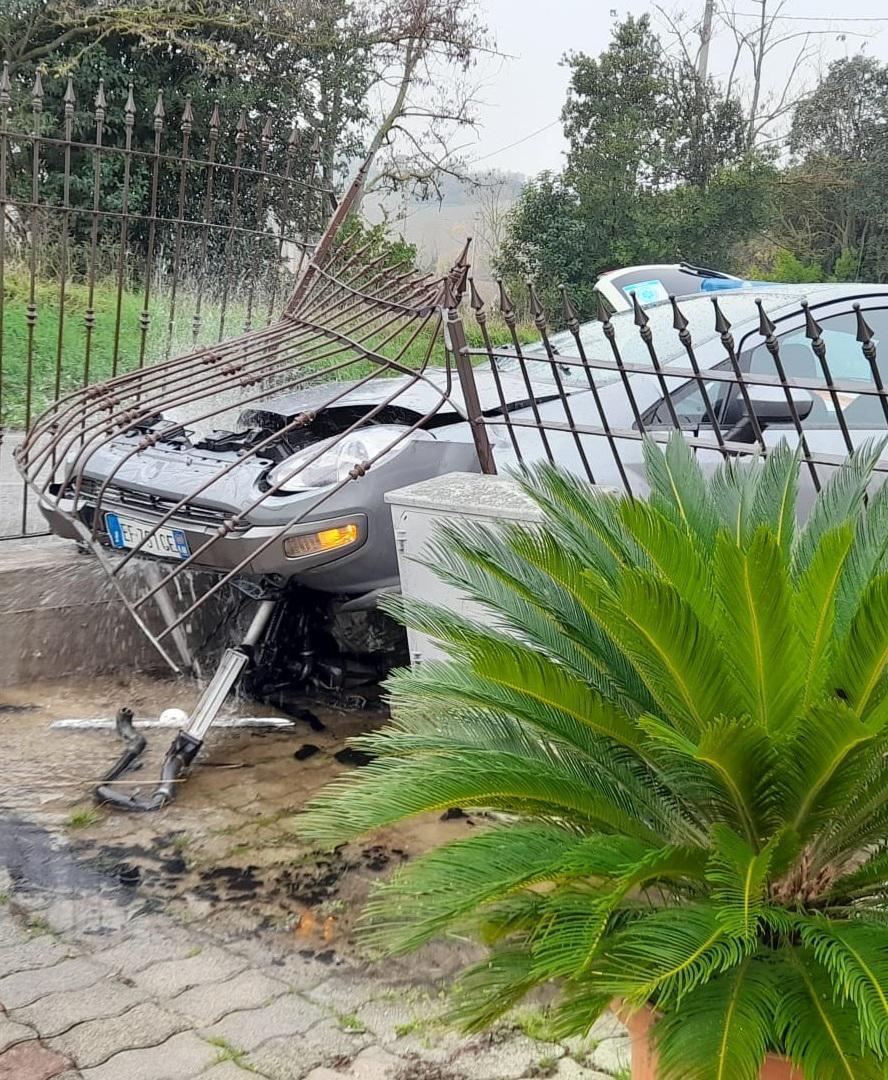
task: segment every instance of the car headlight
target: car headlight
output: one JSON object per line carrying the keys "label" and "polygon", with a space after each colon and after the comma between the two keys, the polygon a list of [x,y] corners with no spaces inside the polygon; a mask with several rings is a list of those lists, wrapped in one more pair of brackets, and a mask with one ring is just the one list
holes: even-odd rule
{"label": "car headlight", "polygon": [[434,436],[430,432],[418,429],[410,432],[403,425],[381,424],[354,431],[345,437],[335,436],[299,451],[274,467],[267,475],[268,483],[283,492],[291,493],[333,485],[346,479],[351,469],[364,462],[372,460],[375,466],[401,453],[411,442],[433,440]]}

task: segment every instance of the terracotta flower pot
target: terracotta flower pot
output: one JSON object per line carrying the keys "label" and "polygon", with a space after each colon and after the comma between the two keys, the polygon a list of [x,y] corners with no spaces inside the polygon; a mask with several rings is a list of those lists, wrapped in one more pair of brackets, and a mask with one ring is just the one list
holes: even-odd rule
{"label": "terracotta flower pot", "polygon": [[[652,1008],[647,1007],[630,1014],[621,1008],[615,1010],[626,1025],[630,1033],[632,1080],[658,1080],[657,1056],[650,1030],[656,1018],[656,1013]],[[761,1071],[761,1080],[802,1080],[802,1074],[798,1071],[785,1059],[769,1054],[766,1058]]]}

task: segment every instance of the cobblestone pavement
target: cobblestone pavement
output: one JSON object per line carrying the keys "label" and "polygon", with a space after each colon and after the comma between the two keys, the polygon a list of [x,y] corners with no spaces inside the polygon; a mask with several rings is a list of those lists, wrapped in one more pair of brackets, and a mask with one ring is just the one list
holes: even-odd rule
{"label": "cobblestone pavement", "polygon": [[[599,1021],[585,1040],[548,1041],[544,1011],[530,1006],[490,1033],[462,1038],[441,1024],[449,949],[426,953],[404,964],[367,966],[349,948],[348,915],[370,877],[386,873],[393,852],[404,859],[434,840],[420,831],[386,837],[369,850],[339,856],[343,864],[312,864],[311,887],[279,888],[282,873],[307,856],[282,829],[299,805],[291,789],[314,790],[322,778],[319,760],[333,760],[346,730],[313,732],[315,782],[297,786],[300,741],[230,735],[222,739],[173,807],[154,817],[93,816],[79,789],[60,787],[55,795],[29,777],[30,809],[27,813],[12,762],[0,822],[0,949],[0,1080],[249,1080],[250,1076],[279,1080],[528,1080],[532,1077],[596,1080],[628,1075],[628,1041],[623,1027],[610,1015]],[[81,732],[47,751],[41,766],[49,777],[86,737]],[[251,767],[250,780],[237,782],[213,764],[231,763],[235,748]],[[290,802],[276,801],[272,763],[286,759]],[[109,854],[130,858],[115,878],[104,870]],[[438,830],[472,828],[470,819],[455,819]],[[22,741],[4,738],[6,747],[27,746],[26,726],[19,726]],[[45,731],[47,716],[38,711],[28,722]],[[271,901],[255,886],[277,881]],[[231,797],[222,801],[211,785],[220,785]],[[160,856],[146,837],[161,837]],[[172,862],[178,874],[159,873]]]}

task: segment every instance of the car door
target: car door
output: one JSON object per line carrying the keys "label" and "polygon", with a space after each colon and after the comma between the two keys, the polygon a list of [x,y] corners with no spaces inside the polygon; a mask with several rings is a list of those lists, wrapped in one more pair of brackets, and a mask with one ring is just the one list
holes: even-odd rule
{"label": "car door", "polygon": [[[778,335],[779,355],[787,379],[806,386],[814,400],[810,411],[801,421],[802,436],[810,455],[842,459],[851,447],[858,447],[868,440],[888,436],[888,401],[878,395],[871,362],[867,359],[857,338],[858,326],[856,314],[849,302],[827,314],[817,314],[826,350],[825,364],[816,356],[801,324]],[[874,333],[876,375],[888,385],[888,359],[879,356],[879,342],[888,340],[888,297],[862,301],[864,317]],[[774,359],[762,341],[741,354],[741,367],[753,377],[758,374],[773,376],[778,374]],[[799,442],[799,434],[793,422],[785,420],[763,426],[763,439],[768,448],[784,440],[794,448]],[[803,511],[814,497],[816,485],[810,468],[803,468],[800,477],[800,507]],[[817,463],[814,467],[818,484],[822,485],[836,469],[829,463]],[[888,468],[888,455],[883,455],[883,462]]]}

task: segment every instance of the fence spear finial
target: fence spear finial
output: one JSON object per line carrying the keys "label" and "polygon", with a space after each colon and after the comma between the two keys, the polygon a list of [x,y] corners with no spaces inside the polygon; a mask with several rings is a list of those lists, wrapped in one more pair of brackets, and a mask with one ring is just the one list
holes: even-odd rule
{"label": "fence spear finial", "polygon": [[535,289],[534,284],[532,280],[528,280],[526,284],[528,292],[529,304],[530,311],[535,323],[539,329],[545,328],[546,320],[545,313]]}
{"label": "fence spear finial", "polygon": [[612,310],[606,299],[601,292],[595,291],[596,316],[597,320],[604,324],[609,324],[611,320]]}
{"label": "fence spear finial", "polygon": [[722,311],[718,302],[718,297],[712,297],[712,302],[715,314],[715,321],[714,328],[717,334],[723,335],[728,334],[731,328],[731,324]]}
{"label": "fence spear finial", "polygon": [[44,93],[40,69],[38,67],[35,72],[35,76],[31,94],[33,111],[38,112],[42,112]]}
{"label": "fence spear finial", "polygon": [[770,318],[764,310],[763,301],[756,298],[755,303],[759,312],[759,332],[763,337],[768,338],[772,337],[776,329],[776,325]]}
{"label": "fence spear finial", "polygon": [[163,89],[158,89],[156,103],[153,112],[153,123],[154,129],[157,133],[162,129],[165,116],[165,111],[163,97]]}
{"label": "fence spear finial", "polygon": [[300,148],[301,142],[300,134],[297,121],[294,120],[287,141],[287,153],[292,156],[296,154]]}
{"label": "fence spear finial", "polygon": [[673,329],[680,332],[686,330],[689,324],[688,320],[679,307],[675,295],[670,295],[669,300],[673,313]]}
{"label": "fence spear finial", "polygon": [[273,135],[272,115],[270,113],[266,115],[260,137],[260,142],[263,149],[267,151],[271,143]]}
{"label": "fence spear finial", "polygon": [[500,277],[497,281],[499,292],[499,304],[501,313],[507,323],[515,321],[515,312],[514,305],[505,287],[503,280]]}
{"label": "fence spear finial", "polygon": [[128,85],[128,93],[126,102],[124,108],[125,120],[125,124],[129,126],[133,126],[135,118],[136,106],[134,98],[134,85],[131,81]]}
{"label": "fence spear finial", "polygon": [[874,335],[873,331],[866,321],[859,303],[854,303],[853,307],[856,319],[856,340],[861,344],[866,345],[870,342]]}
{"label": "fence spear finial", "polygon": [[104,87],[104,80],[100,79],[95,99],[95,118],[97,123],[101,123],[105,118],[107,104]]}
{"label": "fence spear finial", "polygon": [[221,122],[220,112],[218,99],[215,99],[213,108],[208,126],[209,135],[212,140],[218,138]]}
{"label": "fence spear finial", "polygon": [[573,301],[565,284],[559,286],[562,296],[562,313],[565,324],[572,330],[576,328],[579,324],[578,313]]}
{"label": "fence spear finial", "polygon": [[444,275],[442,287],[442,304],[449,310],[455,309],[457,305],[452,289],[449,275]]}
{"label": "fence spear finial", "polygon": [[469,276],[468,282],[470,293],[470,306],[476,314],[476,317],[484,311],[484,301],[477,289],[473,278]]}
{"label": "fence spear finial", "polygon": [[242,108],[240,112],[236,128],[236,134],[235,136],[236,142],[243,143],[245,140],[248,129],[246,108]]}
{"label": "fence spear finial", "polygon": [[0,74],[0,105],[4,106],[9,104],[11,92],[11,83],[9,75],[9,61],[3,61],[2,70]]}
{"label": "fence spear finial", "polygon": [[181,129],[184,134],[190,134],[193,125],[194,115],[192,105],[192,97],[189,93],[186,97],[181,120]]}
{"label": "fence spear finial", "polygon": [[803,300],[800,304],[805,315],[805,335],[808,339],[813,340],[820,338],[822,335],[822,328],[813,315],[811,311],[807,300]]}
{"label": "fence spear finial", "polygon": [[632,296],[633,313],[634,311],[633,321],[635,326],[641,328],[646,327],[650,321],[648,316],[644,311],[638,299],[637,293],[633,291]]}

